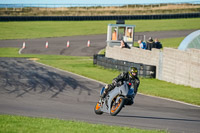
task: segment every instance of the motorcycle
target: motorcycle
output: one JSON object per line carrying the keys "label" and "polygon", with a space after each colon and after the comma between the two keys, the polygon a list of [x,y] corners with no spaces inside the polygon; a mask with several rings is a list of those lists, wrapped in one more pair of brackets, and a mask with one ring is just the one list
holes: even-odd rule
{"label": "motorcycle", "polygon": [[[134,93],[134,89],[131,84],[131,83],[124,81],[119,84],[121,85],[118,85],[105,96],[105,98],[100,98],[100,99],[95,106],[94,111],[97,115],[100,115],[104,113],[110,113],[110,115],[115,116],[120,112],[123,107],[125,107],[125,105],[131,105],[135,102],[133,102],[135,94]],[[100,92],[100,95],[102,95],[105,89],[105,87],[103,87]]]}

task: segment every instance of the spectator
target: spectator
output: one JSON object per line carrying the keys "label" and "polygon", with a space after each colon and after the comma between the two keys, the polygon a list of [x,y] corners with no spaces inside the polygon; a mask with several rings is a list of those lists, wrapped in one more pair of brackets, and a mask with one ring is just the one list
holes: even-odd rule
{"label": "spectator", "polygon": [[156,37],[155,40],[155,46],[157,49],[161,49],[162,47],[162,45]]}
{"label": "spectator", "polygon": [[146,43],[141,40],[138,40],[139,48],[144,49],[146,49]]}
{"label": "spectator", "polygon": [[120,48],[126,48],[130,49],[130,47],[127,43],[122,40],[121,39],[121,44]]}
{"label": "spectator", "polygon": [[132,38],[132,28],[128,28],[126,33],[127,37]]}
{"label": "spectator", "polygon": [[153,37],[150,37],[147,42],[147,50],[152,50],[150,49],[155,48],[155,44],[152,38]]}
{"label": "spectator", "polygon": [[117,40],[117,29],[114,29],[113,33],[112,34],[112,40]]}

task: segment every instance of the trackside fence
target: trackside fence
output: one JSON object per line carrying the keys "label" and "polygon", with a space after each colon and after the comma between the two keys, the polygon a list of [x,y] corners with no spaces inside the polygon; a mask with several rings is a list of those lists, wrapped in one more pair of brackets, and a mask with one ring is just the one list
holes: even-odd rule
{"label": "trackside fence", "polygon": [[198,18],[200,17],[200,13],[186,13],[182,14],[171,14],[153,15],[129,15],[105,16],[0,16],[0,21],[82,21],[103,20],[146,20],[163,19],[170,19],[187,18]]}
{"label": "trackside fence", "polygon": [[136,63],[127,61],[119,60],[114,59],[105,57],[105,55],[101,55],[95,54],[93,57],[93,64],[100,65],[98,66],[103,66],[104,68],[115,69],[121,71],[128,71],[131,66],[133,66],[137,68],[138,70],[138,76],[140,77],[151,78],[155,78],[156,76],[156,66],[151,65],[147,65],[140,63]]}

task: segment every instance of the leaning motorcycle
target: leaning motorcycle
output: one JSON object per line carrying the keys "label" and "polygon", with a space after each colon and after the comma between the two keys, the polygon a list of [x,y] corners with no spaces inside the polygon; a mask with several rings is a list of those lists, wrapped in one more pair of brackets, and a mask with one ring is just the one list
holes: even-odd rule
{"label": "leaning motorcycle", "polygon": [[[113,116],[116,116],[121,110],[125,105],[132,105],[133,103],[133,99],[135,94],[134,93],[134,89],[131,84],[131,83],[125,81],[118,85],[115,88],[109,92],[108,93],[105,98],[100,98],[100,99],[95,106],[94,111],[96,114],[100,115],[104,113],[108,113]],[[100,95],[102,95],[105,89],[104,87],[103,87],[100,92]]]}

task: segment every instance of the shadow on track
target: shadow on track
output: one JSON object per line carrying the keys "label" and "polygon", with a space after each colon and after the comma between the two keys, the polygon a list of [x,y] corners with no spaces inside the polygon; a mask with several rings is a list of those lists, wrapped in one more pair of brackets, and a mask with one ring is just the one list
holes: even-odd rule
{"label": "shadow on track", "polygon": [[199,122],[200,124],[200,120],[185,119],[177,118],[172,118],[158,117],[153,117],[143,116],[129,115],[117,115],[117,117],[124,117],[131,118],[146,119],[152,119],[156,120],[154,119],[163,120],[177,121],[181,121],[194,122]]}
{"label": "shadow on track", "polygon": [[83,84],[87,84],[86,81],[81,82],[71,77],[66,76],[49,70],[41,66],[36,65],[30,61],[29,61],[22,59],[9,60],[5,60],[1,58],[0,61],[0,80],[1,78],[0,85],[0,93],[16,94],[18,96],[16,97],[21,97],[26,94],[29,93],[34,92],[38,93],[51,92],[51,98],[53,98],[57,96],[64,91],[74,91],[74,90],[78,91],[78,93],[80,96],[82,92],[85,91],[87,92],[87,95],[90,95],[92,90]]}

